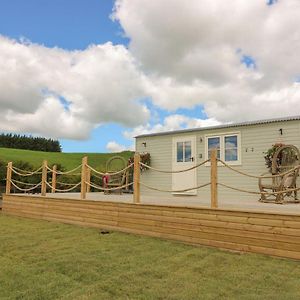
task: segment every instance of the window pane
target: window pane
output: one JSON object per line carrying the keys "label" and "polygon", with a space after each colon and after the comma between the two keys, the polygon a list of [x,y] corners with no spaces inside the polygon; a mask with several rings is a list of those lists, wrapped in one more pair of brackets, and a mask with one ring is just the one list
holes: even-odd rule
{"label": "window pane", "polygon": [[177,162],[183,162],[183,142],[177,142]]}
{"label": "window pane", "polygon": [[226,149],[225,152],[225,161],[236,161],[238,160],[237,149]]}
{"label": "window pane", "polygon": [[185,147],[185,162],[187,162],[191,161],[191,142],[186,142],[184,143]]}
{"label": "window pane", "polygon": [[237,144],[237,137],[236,135],[234,136],[226,136],[225,139],[225,149],[234,149],[238,147]]}
{"label": "window pane", "polygon": [[208,138],[208,150],[210,150],[214,148],[220,149],[220,138],[218,137],[214,137],[212,138]]}

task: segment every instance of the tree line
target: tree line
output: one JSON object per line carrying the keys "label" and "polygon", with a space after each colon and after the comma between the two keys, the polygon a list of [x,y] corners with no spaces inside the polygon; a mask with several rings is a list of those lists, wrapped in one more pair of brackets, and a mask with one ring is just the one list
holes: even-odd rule
{"label": "tree line", "polygon": [[0,147],[11,148],[31,150],[39,151],[52,152],[61,152],[62,150],[60,143],[58,140],[48,139],[41,137],[37,137],[15,134],[6,134],[2,133],[1,135],[0,133]]}

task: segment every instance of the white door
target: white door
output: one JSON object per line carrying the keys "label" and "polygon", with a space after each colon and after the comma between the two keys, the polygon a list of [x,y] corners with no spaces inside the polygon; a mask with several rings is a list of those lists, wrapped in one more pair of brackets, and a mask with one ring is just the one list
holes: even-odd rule
{"label": "white door", "polygon": [[[179,137],[173,138],[173,144],[172,167],[173,171],[175,171],[187,169],[196,165],[196,136],[188,136],[186,137]],[[184,189],[196,187],[197,183],[197,173],[196,168],[186,172],[176,173],[172,173],[172,190],[184,190]],[[184,192],[175,192],[172,194],[196,195],[198,190],[191,190]]]}

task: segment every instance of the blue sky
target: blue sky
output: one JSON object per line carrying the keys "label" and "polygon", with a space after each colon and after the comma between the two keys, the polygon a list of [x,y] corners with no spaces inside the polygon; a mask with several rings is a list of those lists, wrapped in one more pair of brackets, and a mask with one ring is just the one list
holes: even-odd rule
{"label": "blue sky", "polygon": [[[17,39],[24,37],[34,43],[42,44],[48,47],[59,47],[70,50],[77,49],[84,49],[91,44],[101,44],[110,41],[115,44],[128,44],[128,39],[123,36],[121,28],[117,22],[113,22],[110,18],[114,2],[111,0],[101,0],[103,1],[91,0],[87,1],[81,0],[18,0],[11,0],[5,1],[1,0],[0,21],[0,34]],[[106,152],[106,143],[112,138],[129,147],[130,142],[121,135],[123,128],[117,124],[108,124],[93,131],[89,139],[82,141],[64,139],[60,139],[64,152]]]}
{"label": "blue sky", "polygon": [[[70,50],[80,49],[85,50],[90,44],[102,44],[108,42],[128,46],[129,40],[125,36],[119,23],[110,19],[115,1],[110,0],[91,0],[87,1],[81,0],[25,0],[2,0],[0,14],[0,34],[15,39],[27,39],[34,43],[41,44],[47,47],[57,47]],[[116,123],[107,123],[93,130],[87,140],[60,139],[64,152],[107,152],[106,146],[109,141],[113,140],[126,147],[131,147],[133,142],[124,137],[122,131],[131,129]],[[178,113],[193,117],[203,116],[202,110],[201,106],[191,109],[178,109],[171,112],[152,105],[151,101],[144,101],[151,112],[149,124],[154,125],[157,121],[162,122],[164,118],[174,113]]]}
{"label": "blue sky", "polygon": [[[295,115],[300,113],[299,62],[300,41],[299,37],[300,2],[296,0],[285,1],[267,0],[256,0],[241,2],[228,2],[217,0],[192,0],[188,1],[174,0],[155,1],[143,0],[118,0],[113,22],[111,17],[115,3],[111,0],[0,0],[0,115],[0,129],[4,132],[22,133],[59,138],[65,152],[102,152],[132,148],[134,141],[132,137],[137,134],[227,123]],[[278,102],[282,108],[278,111]]]}

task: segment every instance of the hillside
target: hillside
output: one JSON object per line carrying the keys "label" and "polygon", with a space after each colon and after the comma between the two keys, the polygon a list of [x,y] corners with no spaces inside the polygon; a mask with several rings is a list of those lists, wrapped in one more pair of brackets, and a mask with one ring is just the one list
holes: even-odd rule
{"label": "hillside", "polygon": [[83,156],[88,156],[88,163],[95,168],[100,170],[104,170],[105,168],[106,161],[113,156],[118,155],[122,156],[127,160],[130,156],[134,155],[130,151],[126,151],[119,153],[68,153],[48,152],[25,150],[16,149],[8,148],[0,148],[0,160],[8,162],[9,161],[13,162],[22,160],[31,164],[37,167],[41,166],[43,160],[47,160],[49,165],[56,164],[61,164],[67,171],[74,168],[81,164],[81,160]]}

